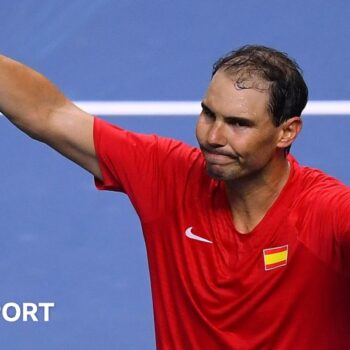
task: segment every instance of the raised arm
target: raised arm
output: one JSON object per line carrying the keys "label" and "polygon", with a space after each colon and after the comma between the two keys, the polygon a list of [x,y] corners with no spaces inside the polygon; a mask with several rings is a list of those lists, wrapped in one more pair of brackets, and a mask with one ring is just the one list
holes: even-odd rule
{"label": "raised arm", "polygon": [[69,100],[47,79],[42,75],[28,67],[4,56],[0,56],[0,110],[13,124],[33,138],[49,145],[65,156],[81,166],[98,178],[102,179],[93,143],[93,117],[80,109]]}

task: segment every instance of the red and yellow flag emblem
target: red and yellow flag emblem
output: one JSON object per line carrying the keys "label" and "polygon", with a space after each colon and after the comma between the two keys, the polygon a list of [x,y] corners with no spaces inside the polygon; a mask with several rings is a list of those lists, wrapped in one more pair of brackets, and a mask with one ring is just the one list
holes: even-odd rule
{"label": "red and yellow flag emblem", "polygon": [[283,246],[265,249],[263,250],[264,260],[265,270],[270,270],[279,267],[287,265],[288,253],[288,244]]}

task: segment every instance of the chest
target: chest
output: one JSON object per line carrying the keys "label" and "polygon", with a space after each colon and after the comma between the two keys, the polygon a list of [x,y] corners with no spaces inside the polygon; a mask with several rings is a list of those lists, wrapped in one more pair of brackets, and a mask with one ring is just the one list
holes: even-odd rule
{"label": "chest", "polygon": [[226,295],[230,298],[241,296],[248,292],[258,289],[267,284],[278,284],[280,279],[284,279],[294,258],[298,247],[297,234],[294,225],[278,216],[276,220],[272,220],[273,224],[263,225],[251,234],[241,235],[235,231],[229,209],[222,200],[216,201],[215,197],[199,198],[193,197],[189,200],[184,200],[177,210],[165,211],[158,221],[149,226],[145,233],[150,261],[161,261],[162,269],[167,269],[166,275],[178,276],[179,284],[185,284],[191,288],[193,293],[200,295],[207,294],[219,299]]}

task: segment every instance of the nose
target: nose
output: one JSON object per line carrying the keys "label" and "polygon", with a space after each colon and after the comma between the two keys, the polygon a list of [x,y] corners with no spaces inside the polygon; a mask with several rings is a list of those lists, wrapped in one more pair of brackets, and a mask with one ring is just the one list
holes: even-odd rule
{"label": "nose", "polygon": [[226,138],[224,134],[224,126],[222,122],[220,121],[215,121],[211,127],[209,131],[207,142],[213,147],[221,147],[226,145]]}

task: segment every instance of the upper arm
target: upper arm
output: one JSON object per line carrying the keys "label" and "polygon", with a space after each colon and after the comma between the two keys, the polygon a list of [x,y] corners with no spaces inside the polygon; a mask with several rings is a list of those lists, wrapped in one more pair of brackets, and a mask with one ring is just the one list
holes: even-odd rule
{"label": "upper arm", "polygon": [[72,160],[90,172],[98,178],[102,178],[95,152],[93,137],[93,128],[94,118],[77,107],[62,94],[56,86],[45,77],[31,68],[4,56],[0,55],[1,82],[0,87],[0,110],[10,121],[23,131],[34,138],[46,143],[68,158]]}
{"label": "upper arm", "polygon": [[87,170],[97,178],[102,180],[102,177],[97,158],[94,145],[93,132],[94,117],[83,111],[67,99],[62,106],[56,108],[49,113],[38,138],[40,141],[44,142],[56,150],[64,156],[70,159]]}

